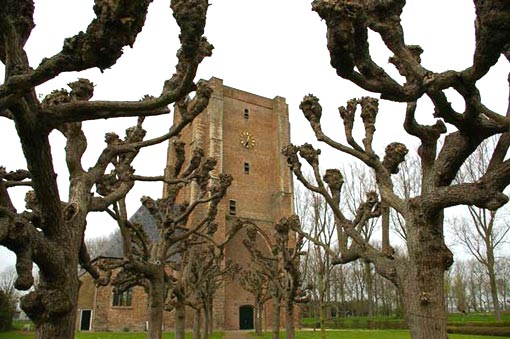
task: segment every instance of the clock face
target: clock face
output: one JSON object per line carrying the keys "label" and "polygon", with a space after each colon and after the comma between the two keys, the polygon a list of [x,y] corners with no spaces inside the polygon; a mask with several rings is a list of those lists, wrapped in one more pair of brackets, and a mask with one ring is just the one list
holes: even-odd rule
{"label": "clock face", "polygon": [[245,131],[241,133],[240,138],[240,143],[244,148],[249,149],[253,148],[255,145],[255,140],[254,138],[249,132]]}

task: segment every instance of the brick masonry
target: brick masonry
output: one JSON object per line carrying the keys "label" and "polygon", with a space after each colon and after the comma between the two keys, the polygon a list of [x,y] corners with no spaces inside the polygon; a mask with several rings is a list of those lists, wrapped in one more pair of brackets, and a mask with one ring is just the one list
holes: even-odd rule
{"label": "brick masonry", "polygon": [[[92,317],[90,325],[90,330],[100,332],[111,331],[115,332],[130,331],[146,331],[147,313],[147,295],[142,287],[134,287],[132,294],[132,301],[130,306],[113,306],[113,291],[112,286],[97,287],[90,275],[86,274],[81,277],[82,283],[78,302],[77,323],[77,328],[80,330],[82,311],[91,311]],[[165,312],[164,317],[164,328],[168,331],[173,329],[174,321],[174,317],[172,312]],[[117,272],[114,272],[112,278],[113,279]]]}
{"label": "brick masonry", "polygon": [[[219,227],[217,236],[222,238],[228,228],[230,217],[230,200],[236,201],[236,216],[253,221],[262,231],[266,239],[272,239],[274,224],[282,217],[292,214],[293,189],[290,171],[280,150],[290,142],[290,129],[288,107],[284,98],[278,97],[271,99],[263,97],[223,85],[222,79],[212,78],[208,83],[214,90],[206,111],[180,136],[188,148],[201,147],[206,150],[206,155],[216,158],[218,162],[215,174],[228,173],[234,177],[234,181],[225,198],[220,205],[217,220]],[[254,306],[253,296],[247,292],[235,281],[227,281],[218,294],[215,303],[215,327],[227,330],[239,330],[239,310],[241,306]],[[242,230],[226,248],[226,256],[245,267],[252,265],[249,254],[242,243],[245,234]],[[271,301],[265,307],[265,328],[271,328]],[[246,147],[241,137],[248,133],[254,141],[253,147]],[[249,173],[245,173],[245,163],[249,168]]]}

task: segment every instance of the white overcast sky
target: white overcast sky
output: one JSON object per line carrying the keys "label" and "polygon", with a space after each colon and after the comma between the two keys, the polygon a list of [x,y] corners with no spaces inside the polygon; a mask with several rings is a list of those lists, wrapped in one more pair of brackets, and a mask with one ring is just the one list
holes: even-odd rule
{"label": "white overcast sky", "polygon": [[[206,36],[215,47],[212,57],[204,60],[199,69],[197,79],[222,78],[226,85],[268,97],[281,96],[286,98],[290,112],[292,142],[298,144],[313,140],[313,136],[298,107],[303,96],[311,92],[319,97],[323,106],[325,131],[338,136],[344,127],[338,118],[337,107],[344,104],[348,99],[366,94],[354,85],[339,78],[329,63],[329,56],[326,46],[326,27],[317,14],[311,11],[310,0],[210,0],[206,31]],[[155,0],[150,9],[145,26],[133,47],[125,49],[123,56],[116,65],[102,73],[96,69],[80,73],[64,74],[37,89],[38,94],[45,95],[80,77],[87,77],[96,84],[94,100],[137,100],[146,94],[158,95],[161,91],[162,83],[174,70],[178,31],[169,8],[169,1]],[[470,0],[408,0],[402,19],[407,44],[417,44],[423,47],[422,61],[425,67],[437,72],[449,69],[460,70],[470,65],[474,48],[474,6]],[[31,66],[36,67],[44,57],[49,57],[60,51],[64,39],[86,29],[93,16],[93,0],[35,0],[35,21],[36,25],[26,46]],[[402,141],[414,150],[415,140],[403,134],[402,124],[405,107],[381,102],[376,137],[376,150],[380,153],[389,142]],[[506,110],[508,92],[506,78],[510,68],[508,62],[501,59],[499,63],[479,85],[484,103],[490,108],[503,114]],[[84,160],[84,168],[93,162],[102,148],[104,132],[113,131],[123,136],[125,128],[133,124],[136,119],[121,119],[84,124],[90,145]],[[9,170],[26,167],[12,122],[0,117],[0,133],[2,144],[0,163]],[[166,144],[148,151],[143,151],[135,163],[138,175],[155,175],[163,173]],[[63,157],[63,139],[57,132],[51,135],[54,144],[53,155],[59,177],[62,200],[67,200],[67,174]],[[107,234],[115,230],[115,225],[109,218],[95,214],[88,219],[87,238]],[[137,185],[131,193],[128,206],[133,213],[142,195],[161,196],[160,184]],[[166,133],[171,123],[171,117],[148,118],[146,125],[150,137]],[[371,47],[375,60],[395,74],[386,61],[390,55],[376,35],[371,35]],[[323,145],[323,168],[341,166],[346,159],[330,152]],[[0,246],[0,272],[6,265],[14,264],[14,254]],[[423,98],[419,117],[420,121],[431,121],[432,107]],[[23,208],[23,191],[14,196],[18,210]],[[0,70],[0,79],[4,79],[3,66]],[[452,96],[451,101],[456,105],[456,98]]]}

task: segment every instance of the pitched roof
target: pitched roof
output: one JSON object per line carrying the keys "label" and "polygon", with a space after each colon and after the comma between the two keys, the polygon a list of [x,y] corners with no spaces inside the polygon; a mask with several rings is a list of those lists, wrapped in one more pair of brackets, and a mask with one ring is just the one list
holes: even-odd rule
{"label": "pitched roof", "polygon": [[[131,217],[129,220],[132,223],[137,223],[141,224],[144,230],[151,241],[156,241],[158,237],[158,229],[154,218],[146,207],[142,205]],[[122,237],[120,231],[116,230],[111,237],[103,249],[97,257],[123,258],[123,251]]]}
{"label": "pitched roof", "polygon": [[[146,234],[152,242],[157,242],[159,235],[159,231],[155,219],[146,207],[142,205],[131,217],[129,220],[132,223],[136,223],[141,224]],[[123,242],[121,234],[119,230],[116,230],[105,244],[103,249],[95,259],[100,258],[124,258],[123,247]],[[179,262],[181,258],[181,253],[173,253],[168,257],[167,262]],[[180,234],[185,231],[181,229],[176,229],[175,233]],[[174,248],[178,244],[173,244],[170,248]]]}

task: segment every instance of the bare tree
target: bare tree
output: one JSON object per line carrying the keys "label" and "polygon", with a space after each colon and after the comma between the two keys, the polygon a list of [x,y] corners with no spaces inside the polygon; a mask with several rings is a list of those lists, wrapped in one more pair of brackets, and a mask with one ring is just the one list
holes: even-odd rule
{"label": "bare tree", "polygon": [[19,295],[17,290],[15,288],[15,283],[17,276],[14,266],[10,266],[3,270],[0,274],[0,332],[11,329],[15,310]]}
{"label": "bare tree", "polygon": [[1,272],[0,273],[0,290],[4,292],[4,293],[9,296],[13,298],[16,293],[15,284],[17,278],[17,274],[14,266],[9,266]]}
{"label": "bare tree", "polygon": [[[356,208],[362,204],[365,192],[373,191],[376,185],[373,177],[366,167],[354,164],[344,169],[344,172],[349,178],[345,181],[343,190],[344,196],[344,202],[352,217],[356,215]],[[364,274],[364,280],[366,285],[368,312],[367,317],[371,320],[373,316],[373,290],[374,290],[372,266],[370,262],[366,260],[363,262]],[[372,241],[371,239],[379,220],[378,218],[370,218],[360,227],[359,231],[367,243]],[[382,205],[381,208],[387,213],[383,213],[384,219],[382,223],[389,224],[389,210]],[[389,238],[389,234],[385,235]]]}
{"label": "bare tree", "polygon": [[[398,287],[412,339],[447,338],[445,304],[443,281],[444,270],[452,265],[453,255],[444,242],[443,213],[445,208],[458,205],[471,205],[495,211],[509,200],[502,192],[510,182],[510,161],[504,160],[508,146],[508,117],[493,111],[483,105],[476,84],[491,68],[503,54],[510,59],[510,37],[507,24],[510,19],[508,1],[474,1],[476,12],[476,45],[472,65],[464,70],[435,73],[425,68],[421,63],[422,47],[406,44],[400,17],[406,2],[397,0],[381,1],[314,0],[312,7],[326,23],[331,64],[339,75],[366,90],[380,94],[382,98],[407,104],[404,128],[407,133],[418,138],[421,143],[418,153],[421,164],[420,194],[411,198],[402,198],[396,194],[392,177],[397,171],[409,150],[404,144],[395,142],[388,145],[382,158],[376,154],[373,144],[379,101],[367,97],[351,100],[339,110],[344,124],[346,142],[337,141],[326,135],[321,126],[322,109],[317,98],[312,95],[305,96],[300,106],[318,139],[340,152],[356,158],[372,169],[376,179],[377,191],[370,194],[354,220],[347,219],[339,206],[338,197],[342,188],[343,178],[337,169],[328,170],[322,179],[319,170],[318,152],[311,145],[289,146],[284,152],[294,173],[307,188],[324,196],[339,222],[337,226],[352,242],[351,247],[340,246],[339,264],[361,258],[373,263],[377,272],[389,279]],[[387,222],[382,224],[382,251],[364,240],[357,228],[362,220],[373,216],[379,202],[378,194],[381,200],[381,213],[386,207],[397,210],[405,220],[407,256],[402,257],[394,255],[389,242]],[[499,134],[504,136],[492,156],[490,166],[477,181],[458,185],[453,181],[461,166],[483,140]],[[405,79],[405,82],[395,80],[373,60],[368,42],[369,29],[378,34],[392,55],[389,61]],[[415,115],[418,99],[427,96],[434,105],[436,122],[433,126],[420,125]],[[447,100],[445,89],[455,90],[465,102],[464,112],[457,112]],[[301,171],[300,156],[313,168],[316,184],[307,182]],[[365,133],[362,140],[356,140],[353,130],[358,105]],[[452,126],[442,145],[438,146],[438,139],[447,132],[446,124]]]}
{"label": "bare tree", "polygon": [[[94,8],[95,17],[85,31],[65,40],[61,51],[45,59],[36,67],[31,67],[24,46],[34,26],[34,1],[3,1],[0,15],[0,60],[5,66],[5,81],[0,87],[0,116],[14,124],[27,162],[27,170],[8,172],[2,169],[0,173],[0,244],[15,252],[17,259],[17,273],[16,288],[27,291],[33,285],[32,262],[36,263],[40,270],[40,282],[35,290],[22,298],[21,306],[37,327],[37,338],[74,338],[77,299],[79,284],[77,269],[79,263],[94,276],[99,277],[90,264],[84,238],[87,214],[92,211],[102,211],[125,195],[133,185],[133,169],[126,168],[113,191],[104,196],[92,195],[93,186],[112,177],[104,176],[108,165],[118,158],[133,158],[140,149],[175,136],[194,118],[194,114],[183,114],[181,123],[172,127],[168,134],[154,140],[142,141],[141,121],[123,141],[114,135],[107,135],[106,147],[92,167],[87,170],[83,168],[81,160],[87,146],[87,139],[82,129],[82,121],[112,118],[159,115],[169,112],[167,105],[182,99],[195,88],[193,81],[199,63],[211,53],[212,47],[203,36],[208,0],[171,0],[174,17],[180,29],[181,48],[177,54],[178,60],[175,73],[164,83],[161,95],[155,98],[148,97],[141,101],[120,102],[110,101],[90,101],[93,94],[93,84],[84,78],[70,84],[71,91],[63,90],[54,91],[40,103],[34,88],[66,72],[78,72],[96,67],[103,70],[113,66],[121,56],[124,47],[133,45],[144,24],[150,1],[95,1]],[[69,172],[68,201],[61,202],[48,134],[56,130],[66,138],[66,161]],[[32,186],[33,191],[27,198],[27,211],[18,213],[10,198],[9,189],[20,185]],[[204,94],[196,94],[206,100]]]}
{"label": "bare tree", "polygon": [[507,311],[510,309],[510,257],[505,257],[499,259],[496,264],[497,271],[500,278],[498,280],[498,290],[500,295],[500,299],[503,304],[504,310]]}
{"label": "bare tree", "polygon": [[[148,317],[149,323],[148,338],[161,339],[162,334],[163,316],[166,301],[175,297],[173,304],[176,314],[175,330],[177,339],[184,339],[186,293],[181,276],[185,262],[181,262],[178,256],[184,256],[199,236],[222,249],[240,227],[239,222],[234,224],[222,243],[216,244],[212,238],[218,227],[214,221],[219,203],[232,181],[232,177],[221,173],[217,179],[212,180],[210,174],[217,162],[212,158],[204,159],[204,152],[199,148],[194,149],[187,165],[185,159],[184,144],[176,138],[170,141],[170,152],[175,155],[174,162],[165,171],[165,176],[147,178],[135,176],[137,180],[163,181],[166,185],[165,197],[157,200],[145,196],[141,199],[147,213],[156,225],[156,234],[149,235],[140,222],[130,222],[127,217],[128,213],[123,199],[113,205],[113,211],[109,212],[118,223],[123,242],[124,259],[104,258],[98,266],[110,277],[112,270],[121,269],[111,283],[120,291],[135,286],[144,286],[148,292]],[[189,186],[197,186],[197,196],[190,202],[178,200],[179,192]],[[119,176],[125,167],[122,162],[114,163],[115,176]],[[188,107],[180,107],[185,111],[195,108],[191,101]],[[102,194],[108,194],[111,188],[104,185]],[[176,270],[178,277],[173,276]],[[100,279],[99,283],[107,283]],[[195,97],[200,101],[200,97]]]}
{"label": "bare tree", "polygon": [[107,236],[101,236],[93,238],[87,239],[85,240],[85,244],[88,250],[89,255],[91,259],[93,259],[99,257],[105,250],[108,245],[109,242],[112,238],[118,236],[115,232]]}
{"label": "bare tree", "polygon": [[[265,275],[268,281],[268,289],[272,300],[273,312],[273,326],[272,335],[273,339],[280,339],[280,305],[283,295],[283,291],[279,282],[280,273],[278,264],[278,260],[275,256],[277,251],[273,244],[269,244],[270,248],[263,251],[258,248],[257,241],[258,230],[255,224],[253,224],[246,229],[247,238],[243,240],[243,244],[248,250],[251,256],[252,260],[257,266],[257,271]],[[266,253],[268,249],[271,253]]]}
{"label": "bare tree", "polygon": [[[212,244],[190,246],[183,255],[187,258],[184,260],[185,265],[182,269],[182,275],[184,290],[186,294],[186,304],[194,309],[193,334],[193,339],[208,339],[212,333],[213,327],[213,303],[215,295],[226,279],[233,279],[241,268],[230,260],[226,260],[223,251],[224,243],[218,247]],[[204,315],[203,332],[200,331],[202,310]]]}
{"label": "bare tree", "polygon": [[[285,314],[286,339],[295,339],[295,333],[294,304],[297,302],[306,302],[309,298],[306,293],[306,289],[302,284],[300,270],[300,256],[303,254],[302,249],[304,243],[301,235],[296,240],[292,239],[292,230],[300,228],[300,222],[298,216],[294,216],[287,218],[282,218],[275,226],[274,243],[272,246],[271,253],[266,254],[257,249],[257,229],[255,225],[249,226],[247,233],[248,237],[243,242],[250,253],[252,258],[266,275],[270,282],[270,286],[275,308],[273,310],[274,316],[279,318],[279,306],[277,307],[276,303],[283,299]],[[273,338],[279,338],[279,319],[273,323]]]}
{"label": "bare tree", "polygon": [[[411,155],[406,157],[405,161],[401,163],[399,172],[396,174],[394,179],[395,191],[397,195],[406,199],[409,199],[420,194],[421,176],[421,166],[419,157],[415,155]],[[390,220],[392,229],[402,240],[406,241],[406,232],[405,221],[402,215],[398,213],[398,211],[394,209],[390,209]]]}
{"label": "bare tree", "polygon": [[[468,206],[469,217],[461,216],[456,217],[453,221],[453,225],[456,236],[462,246],[472,254],[477,261],[485,267],[489,280],[493,307],[496,320],[501,320],[500,303],[498,299],[497,278],[495,269],[496,259],[496,253],[499,248],[504,242],[510,230],[510,222],[508,221],[504,211],[496,210],[492,211],[474,206]],[[457,175],[458,183],[473,182],[486,171],[489,164],[491,154],[494,150],[495,143],[490,139],[481,144],[466,162]]]}
{"label": "bare tree", "polygon": [[264,305],[271,297],[269,291],[269,282],[266,274],[260,270],[254,269],[242,269],[239,276],[240,280],[239,281],[242,287],[253,295],[255,300],[255,333],[258,335],[262,335],[262,325],[263,317]]}
{"label": "bare tree", "polygon": [[[329,316],[327,311],[330,306],[331,273],[332,267],[330,254],[321,246],[311,243],[309,243],[304,260],[303,278],[309,281],[313,286],[313,301],[317,304],[318,308],[321,337],[326,339],[326,326],[325,322]],[[333,215],[323,197],[303,189],[302,185],[296,185],[304,191],[301,194],[296,196],[296,204],[301,208],[297,208],[303,228],[310,236],[314,238],[316,243],[322,243],[329,247],[333,246],[333,237],[335,232]]]}

